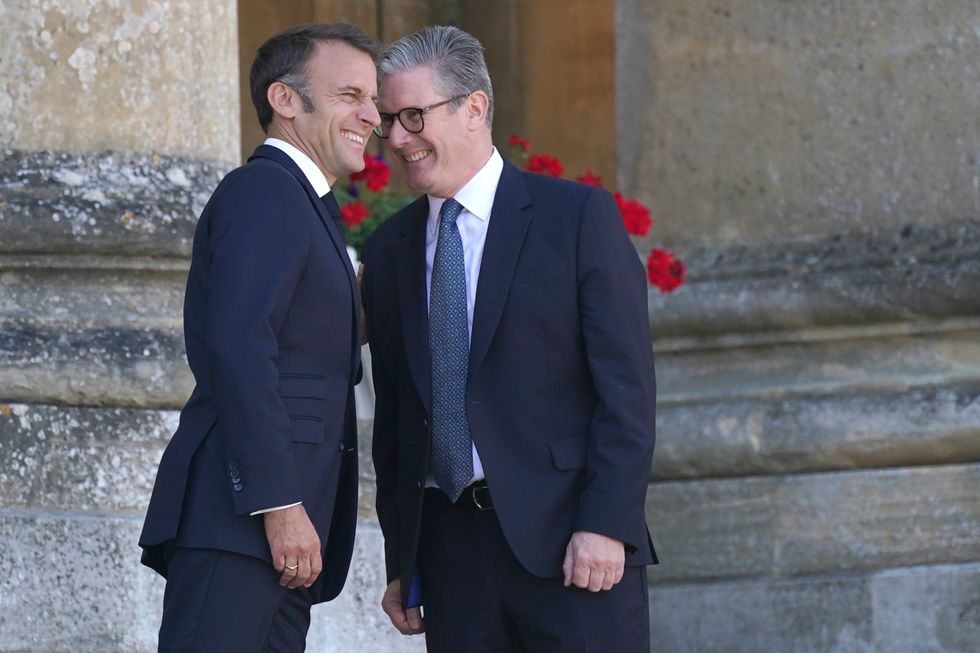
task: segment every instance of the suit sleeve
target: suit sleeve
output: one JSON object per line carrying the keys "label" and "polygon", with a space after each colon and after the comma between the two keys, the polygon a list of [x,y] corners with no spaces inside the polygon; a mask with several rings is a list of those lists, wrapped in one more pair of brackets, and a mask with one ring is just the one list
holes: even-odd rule
{"label": "suit sleeve", "polygon": [[577,268],[580,323],[588,364],[597,396],[597,405],[592,419],[587,451],[586,485],[581,495],[575,529],[596,532],[623,541],[633,549],[647,545],[644,506],[655,440],[655,382],[647,303],[647,289],[642,263],[626,233],[616,204],[607,192],[599,189],[591,191],[584,204],[578,235]]}
{"label": "suit sleeve", "polygon": [[300,186],[287,171],[265,166],[259,169],[245,168],[216,199],[211,215],[209,246],[206,343],[211,382],[222,430],[226,435],[226,469],[220,472],[228,475],[236,514],[248,514],[259,510],[303,501],[290,444],[290,421],[278,390],[279,337],[288,330],[287,316],[293,293],[304,271],[310,247],[313,206]]}
{"label": "suit sleeve", "polygon": [[376,473],[376,508],[384,539],[387,583],[393,581],[399,573],[400,531],[397,490],[398,486],[398,443],[397,426],[398,422],[396,386],[391,367],[397,363],[386,358],[390,353],[383,347],[385,336],[386,308],[381,305],[382,295],[378,288],[381,277],[385,274],[383,261],[380,256],[375,256],[374,242],[368,241],[364,249],[365,268],[362,298],[366,311],[375,397],[375,410],[372,446],[372,455]]}

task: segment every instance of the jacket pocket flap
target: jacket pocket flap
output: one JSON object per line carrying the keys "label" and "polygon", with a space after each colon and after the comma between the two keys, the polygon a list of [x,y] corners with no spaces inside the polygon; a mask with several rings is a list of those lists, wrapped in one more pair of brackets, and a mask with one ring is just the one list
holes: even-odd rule
{"label": "jacket pocket flap", "polygon": [[587,444],[588,440],[586,437],[571,437],[551,440],[548,443],[552,455],[553,461],[557,469],[562,470],[578,469],[584,467],[586,463]]}
{"label": "jacket pocket flap", "polygon": [[323,378],[316,378],[311,375],[281,375],[279,378],[278,390],[280,397],[288,397],[321,399],[325,397],[324,382]]}
{"label": "jacket pocket flap", "polygon": [[291,440],[298,442],[302,442],[318,444],[323,442],[325,434],[325,426],[321,419],[317,417],[311,416],[291,415],[290,420]]}

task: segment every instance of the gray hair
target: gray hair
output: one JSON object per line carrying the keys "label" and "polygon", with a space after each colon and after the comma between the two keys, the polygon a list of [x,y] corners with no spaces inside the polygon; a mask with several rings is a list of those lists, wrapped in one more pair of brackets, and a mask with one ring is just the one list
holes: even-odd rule
{"label": "gray hair", "polygon": [[[488,129],[492,126],[493,110],[493,93],[490,77],[483,55],[484,49],[479,40],[464,31],[452,26],[428,26],[399,39],[384,49],[379,67],[382,78],[397,72],[422,67],[431,67],[434,71],[434,84],[437,92],[446,98],[482,91],[487,95],[489,102],[486,123]],[[463,103],[461,99],[450,103],[450,109],[455,112]]]}

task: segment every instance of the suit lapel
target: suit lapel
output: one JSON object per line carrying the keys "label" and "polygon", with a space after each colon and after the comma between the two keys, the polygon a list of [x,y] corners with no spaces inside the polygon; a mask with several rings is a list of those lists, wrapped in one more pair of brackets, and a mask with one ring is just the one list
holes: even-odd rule
{"label": "suit lapel", "polygon": [[505,161],[504,166],[495,196],[483,254],[475,302],[469,361],[469,377],[472,378],[480,366],[495,332],[501,316],[530,220],[530,212],[524,209],[531,204],[523,173]]}
{"label": "suit lapel", "polygon": [[397,266],[399,312],[402,329],[403,345],[409,371],[427,412],[431,410],[431,374],[428,341],[428,310],[426,292],[425,234],[428,215],[428,201],[426,196],[422,196],[405,209],[408,213],[407,227],[403,231]]}
{"label": "suit lapel", "polygon": [[334,247],[340,257],[348,279],[354,303],[353,316],[353,332],[354,362],[352,376],[352,380],[359,369],[360,352],[359,336],[360,330],[360,301],[359,290],[355,274],[346,247],[346,243],[334,219],[328,212],[306,176],[289,156],[281,150],[275,147],[267,145],[260,145],[249,159],[264,158],[272,160],[286,168],[300,183],[307,194],[313,208],[327,232]]}

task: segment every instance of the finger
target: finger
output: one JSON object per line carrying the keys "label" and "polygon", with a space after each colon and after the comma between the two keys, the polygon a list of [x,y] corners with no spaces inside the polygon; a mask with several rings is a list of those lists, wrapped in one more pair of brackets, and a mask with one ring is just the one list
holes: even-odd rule
{"label": "finger", "polygon": [[573,564],[573,558],[570,547],[567,547],[562,567],[564,578],[563,582],[565,587],[569,587],[572,584],[574,567]]}
{"label": "finger", "polygon": [[625,569],[624,565],[618,565],[615,571],[614,576],[613,585],[617,584],[623,579]]}
{"label": "finger", "polygon": [[607,571],[607,572],[603,574],[603,579],[600,588],[601,591],[607,591],[612,589],[616,582],[615,574]]}
{"label": "finger", "polygon": [[322,571],[323,566],[322,557],[318,549],[314,553],[311,559],[311,568],[310,577],[304,586],[309,587],[314,583],[315,583]]}
{"label": "finger", "polygon": [[311,563],[310,558],[307,556],[299,559],[299,567],[293,579],[288,583],[287,587],[290,589],[295,589],[304,585],[309,577],[311,569]]}
{"label": "finger", "polygon": [[589,588],[590,576],[590,570],[586,563],[579,563],[575,565],[573,579],[573,584],[577,587],[584,589]]}
{"label": "finger", "polygon": [[605,573],[600,569],[594,569],[590,571],[589,583],[588,581],[587,589],[592,592],[597,592],[601,590],[604,582]]}
{"label": "finger", "polygon": [[406,612],[407,621],[413,632],[418,633],[423,631],[423,623],[420,609],[417,607],[409,608]]}
{"label": "finger", "polygon": [[286,587],[297,575],[299,568],[298,562],[286,562],[284,558],[281,571],[282,573],[279,582],[280,586]]}
{"label": "finger", "polygon": [[397,630],[403,634],[411,634],[412,630],[405,613],[402,609],[401,604],[396,601],[391,601],[383,604],[383,608],[390,620],[392,624]]}

